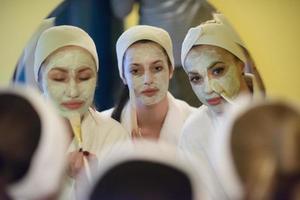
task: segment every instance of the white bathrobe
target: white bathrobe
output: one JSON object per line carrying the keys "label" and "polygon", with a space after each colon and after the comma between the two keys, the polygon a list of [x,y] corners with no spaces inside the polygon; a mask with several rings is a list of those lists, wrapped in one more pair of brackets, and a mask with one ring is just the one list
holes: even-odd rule
{"label": "white bathrobe", "polygon": [[211,138],[219,124],[219,117],[214,114],[207,106],[203,105],[197,109],[197,111],[192,114],[186,121],[182,129],[182,133],[180,138],[179,141],[179,148],[182,149],[186,150],[196,155],[197,156],[202,156],[203,152],[203,151],[207,151],[210,145]]}
{"label": "white bathrobe", "polygon": [[[177,145],[181,132],[184,123],[190,114],[196,110],[196,108],[189,106],[186,102],[179,100],[175,98],[169,93],[167,95],[169,106],[169,108],[161,130],[160,135],[159,141],[163,141]],[[131,133],[130,112],[130,107],[128,103],[127,103],[124,108],[121,115],[121,123],[129,133]],[[107,116],[111,116],[112,112],[113,112],[113,108],[102,112]]]}
{"label": "white bathrobe", "polygon": [[[203,199],[207,199],[209,198],[204,198],[203,193],[204,188],[203,188],[200,180],[196,177],[193,169],[185,162],[179,159],[178,158],[176,148],[174,145],[168,143],[162,142],[158,143],[150,140],[137,140],[130,146],[124,146],[119,152],[115,152],[107,162],[102,165],[96,176],[94,185],[100,182],[102,178],[106,179],[112,176],[108,175],[117,167],[118,169],[122,168],[125,174],[131,162],[143,162],[144,168],[139,170],[144,170],[144,172],[148,172],[152,173],[153,168],[145,167],[149,162],[153,167],[153,163],[174,169],[179,171],[184,174],[191,184],[190,186],[193,194],[192,195],[194,200]],[[93,190],[98,189],[93,186],[91,188],[88,184],[84,184],[80,187],[80,194],[79,199],[88,199]],[[116,184],[127,184],[129,180],[118,180],[122,182]],[[154,170],[160,168],[158,165]],[[137,166],[135,163],[133,167]],[[134,179],[137,177],[131,177]],[[149,180],[145,180],[146,183]]]}
{"label": "white bathrobe", "polygon": [[[110,155],[129,142],[130,142],[130,136],[126,130],[116,121],[111,118],[104,116],[100,113],[90,108],[84,117],[81,125],[83,145],[83,151],[88,151],[96,155],[99,162],[99,167],[107,159],[109,159]],[[75,183],[74,179],[67,177],[62,193],[59,199],[75,199],[75,195],[74,191]],[[69,147],[68,152],[79,150],[79,147],[76,140],[74,138]]]}
{"label": "white bathrobe", "polygon": [[[100,159],[106,157],[109,152],[109,149],[117,148],[118,145],[123,143],[130,139],[130,136],[126,130],[115,120],[108,117],[104,116],[100,113],[92,109],[88,109],[90,110],[85,115],[81,125],[82,135],[83,144],[82,145],[84,151],[88,151],[92,153],[96,154],[97,158]],[[72,151],[78,150],[79,148],[75,138],[74,138],[69,148],[69,152]]]}
{"label": "white bathrobe", "polygon": [[208,199],[228,199],[224,191],[210,162],[209,155],[210,148],[213,134],[215,134],[216,130],[220,123],[220,117],[215,115],[206,105],[202,105],[188,118],[183,126],[181,136],[179,140],[178,149],[180,156],[194,167],[194,168],[201,180],[203,185],[206,189],[205,194]]}

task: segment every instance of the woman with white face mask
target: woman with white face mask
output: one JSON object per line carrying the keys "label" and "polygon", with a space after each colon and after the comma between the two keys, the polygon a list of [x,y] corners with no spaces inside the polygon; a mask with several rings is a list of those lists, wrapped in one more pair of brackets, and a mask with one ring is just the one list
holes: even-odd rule
{"label": "woman with white face mask", "polygon": [[153,26],[139,25],[131,28],[124,32],[119,38],[116,45],[119,73],[121,78],[126,86],[124,92],[125,92],[119,103],[116,107],[104,112],[108,115],[121,122],[125,129],[131,133],[133,137],[137,137],[156,140],[164,140],[171,143],[177,144],[180,131],[185,120],[194,109],[184,102],[176,99],[168,92],[169,81],[172,76],[174,67],[174,62],[171,39],[168,33],[162,29]]}
{"label": "woman with white face mask", "polygon": [[[200,160],[206,160],[207,152],[211,143],[211,138],[215,133],[217,128],[221,123],[220,119],[226,104],[234,104],[234,100],[241,94],[253,95],[253,98],[258,98],[262,95],[256,80],[252,74],[244,73],[244,69],[247,59],[241,47],[242,43],[238,36],[228,24],[224,23],[217,19],[200,25],[189,30],[182,45],[182,51],[181,58],[183,66],[189,78],[192,87],[195,93],[203,104],[185,123],[179,144],[180,149],[191,152],[197,156]],[[250,86],[246,80],[250,80]]]}
{"label": "woman with white face mask", "polygon": [[90,160],[103,159],[110,154],[108,153],[128,139],[129,135],[121,125],[114,120],[104,117],[93,109],[92,105],[97,79],[97,72],[99,67],[97,51],[94,43],[88,34],[81,29],[73,26],[57,26],[48,29],[42,33],[38,41],[35,53],[34,75],[40,86],[44,95],[53,102],[60,114],[71,121],[76,117],[77,124],[73,125],[80,129],[81,135],[76,135],[70,134],[73,140],[69,148],[69,175],[75,179],[84,165],[84,159]]}

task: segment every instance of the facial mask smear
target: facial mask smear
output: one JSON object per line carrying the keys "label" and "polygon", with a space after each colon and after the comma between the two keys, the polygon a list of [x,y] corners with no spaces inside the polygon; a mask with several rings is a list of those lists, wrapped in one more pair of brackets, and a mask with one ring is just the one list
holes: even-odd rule
{"label": "facial mask smear", "polygon": [[[125,55],[124,63],[125,71],[125,78],[127,82],[129,88],[133,89],[135,94],[137,98],[137,102],[146,105],[151,105],[156,104],[166,97],[167,91],[168,91],[170,75],[169,74],[169,68],[166,56],[162,50],[160,46],[152,42],[148,43],[138,43],[130,47],[127,51]],[[133,69],[137,71],[135,75],[132,71],[131,66],[133,63],[139,65]]]}
{"label": "facial mask smear", "polygon": [[[195,83],[191,82],[192,87],[195,93],[199,99],[202,103],[208,106],[214,111],[218,113],[222,112],[224,106],[222,104],[226,103],[227,101],[221,97],[220,93],[223,92],[231,99],[236,98],[240,91],[240,79],[238,69],[238,67],[231,54],[222,49],[210,46],[211,47],[203,46],[198,46],[190,51],[187,57],[186,61],[187,71],[199,75],[202,79],[201,83]],[[213,82],[219,86],[221,91],[214,91],[210,84]]]}
{"label": "facial mask smear", "polygon": [[42,84],[44,95],[51,99],[59,111],[62,116],[67,117],[71,116],[75,113],[82,115],[87,112],[93,101],[94,93],[96,85],[96,68],[95,63],[91,55],[87,52],[79,48],[68,48],[57,52],[49,57],[48,62],[43,66],[45,70],[42,77],[43,79]]}

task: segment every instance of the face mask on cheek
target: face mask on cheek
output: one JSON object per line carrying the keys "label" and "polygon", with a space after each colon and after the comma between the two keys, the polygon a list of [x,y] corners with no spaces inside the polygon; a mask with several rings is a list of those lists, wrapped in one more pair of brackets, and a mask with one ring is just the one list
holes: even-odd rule
{"label": "face mask on cheek", "polygon": [[92,105],[93,101],[95,88],[96,84],[96,78],[93,78],[89,80],[78,84],[76,86],[79,94],[76,98],[76,100],[79,100],[84,102],[84,103],[80,108],[75,110],[71,110],[63,106],[62,103],[65,102],[72,100],[67,94],[68,90],[70,90],[70,84],[64,83],[58,83],[54,81],[48,80],[47,79],[46,84],[43,84],[43,88],[44,94],[47,98],[51,100],[58,110],[61,115],[65,117],[71,116],[75,113],[79,113],[81,116],[88,111],[88,108]]}
{"label": "face mask on cheek", "polygon": [[[169,74],[168,70],[163,70],[163,71],[153,74],[153,84],[147,86],[144,82],[145,78],[145,74],[139,77],[130,75],[125,76],[126,78],[129,89],[133,89],[136,97],[139,102],[144,105],[153,105],[161,101],[166,95],[168,90],[169,84]],[[148,88],[158,90],[153,95],[149,96],[143,94],[143,91],[150,89]]]}
{"label": "face mask on cheek", "polygon": [[[87,112],[89,107],[91,106],[93,101],[96,84],[96,75],[87,80],[76,83],[75,79],[75,75],[76,65],[72,65],[72,62],[76,62],[80,63],[80,60],[84,60],[82,62],[86,61],[87,58],[83,55],[79,54],[74,55],[70,55],[58,56],[58,58],[50,61],[48,65],[44,66],[46,70],[45,71],[43,78],[42,86],[44,95],[53,102],[53,103],[57,108],[60,114],[65,117],[69,117],[75,113],[82,115]],[[69,77],[67,82],[63,82],[55,81],[49,78],[48,79],[48,74],[51,69],[55,66],[61,62],[66,63],[71,63],[70,65],[66,65],[68,70],[68,75]],[[78,101],[83,103],[79,108],[75,109],[70,109],[61,104],[71,101]],[[69,95],[74,92],[77,95]]]}
{"label": "face mask on cheek", "polygon": [[191,84],[193,90],[196,95],[201,103],[206,104],[206,96],[207,96],[204,91],[204,87],[203,83],[202,85],[197,84],[195,85],[196,84]]}
{"label": "face mask on cheek", "polygon": [[230,65],[225,75],[220,78],[216,79],[213,80],[218,83],[218,84],[224,91],[227,96],[232,99],[235,99],[238,95],[240,91],[240,80],[237,68],[238,67],[234,65]]}

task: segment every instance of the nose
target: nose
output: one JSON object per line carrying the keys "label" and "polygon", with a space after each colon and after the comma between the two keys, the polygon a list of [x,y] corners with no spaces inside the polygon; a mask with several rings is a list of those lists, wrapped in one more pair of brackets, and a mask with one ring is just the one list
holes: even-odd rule
{"label": "nose", "polygon": [[146,70],[144,77],[144,84],[147,85],[151,85],[153,82],[153,74],[151,72],[147,71]]}
{"label": "nose", "polygon": [[79,96],[79,92],[78,87],[76,81],[77,80],[75,80],[72,78],[71,77],[67,91],[67,95],[72,98],[75,98]]}
{"label": "nose", "polygon": [[209,81],[209,77],[206,76],[204,80],[204,92],[208,94],[212,93],[213,91],[210,85]]}

